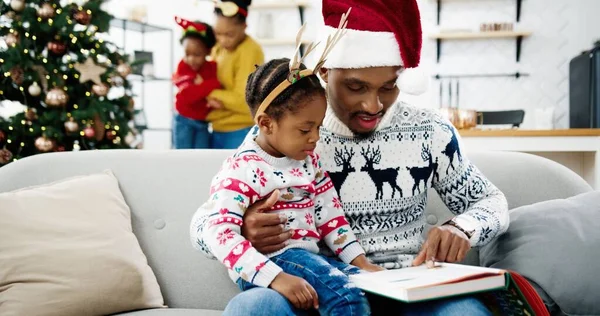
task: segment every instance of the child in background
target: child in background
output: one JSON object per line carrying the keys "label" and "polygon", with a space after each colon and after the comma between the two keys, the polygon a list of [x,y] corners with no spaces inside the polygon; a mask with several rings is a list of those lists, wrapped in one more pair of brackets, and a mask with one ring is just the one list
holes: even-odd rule
{"label": "child in background", "polygon": [[178,91],[176,95],[175,106],[176,111],[173,128],[173,144],[175,149],[210,148],[210,134],[208,128],[207,116],[211,109],[207,105],[207,96],[213,91],[221,87],[217,77],[217,68],[216,63],[206,59],[216,42],[213,30],[207,23],[195,22],[176,17],[176,21],[184,30],[180,41],[183,47],[185,55],[179,63],[176,72],[172,75],[172,80]]}
{"label": "child in background", "polygon": [[[306,309],[317,308],[322,315],[370,315],[370,309],[364,293],[350,283],[348,275],[361,272],[358,268],[369,271],[384,270],[369,262],[344,216],[341,203],[327,173],[322,170],[318,156],[313,152],[319,139],[319,129],[325,116],[327,106],[325,91],[316,74],[318,70],[308,70],[296,57],[292,63],[287,59],[275,59],[259,67],[248,79],[246,99],[260,131],[257,137],[247,139],[232,157],[227,160],[213,180],[211,188],[211,198],[197,211],[191,226],[192,241],[204,240],[215,256],[229,269],[230,276],[243,291],[258,286],[272,288],[287,298],[295,307]],[[285,215],[288,219],[286,224],[293,234],[288,245],[282,250],[264,255],[258,252],[241,234],[244,212],[248,206],[271,194],[278,196],[282,192],[271,211]],[[340,260],[319,255],[318,241],[323,241],[337,256]],[[198,221],[206,213],[211,214],[207,219],[202,236],[198,236]]]}
{"label": "child in background", "polygon": [[245,100],[246,83],[249,75],[255,70],[256,66],[264,63],[264,55],[261,47],[256,41],[246,34],[248,10],[251,0],[225,0],[216,2],[215,12],[216,18],[214,26],[217,43],[211,55],[218,65],[218,78],[223,87],[212,92],[209,96],[209,105],[215,109],[209,114],[208,119],[211,123],[213,131],[212,140],[212,148],[219,149],[235,149],[240,145],[254,124],[253,120]]}

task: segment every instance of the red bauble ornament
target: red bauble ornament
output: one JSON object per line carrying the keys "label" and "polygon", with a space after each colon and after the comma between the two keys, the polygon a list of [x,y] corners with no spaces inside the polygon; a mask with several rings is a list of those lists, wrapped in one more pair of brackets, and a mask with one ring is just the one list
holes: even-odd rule
{"label": "red bauble ornament", "polygon": [[83,25],[87,25],[90,24],[92,16],[91,15],[91,11],[87,10],[79,10],[81,11],[77,11],[74,15],[74,19],[79,23]]}
{"label": "red bauble ornament", "polygon": [[13,156],[12,152],[7,149],[0,149],[0,164],[5,164],[11,161],[13,157]]}
{"label": "red bauble ornament", "polygon": [[59,146],[58,146],[56,150],[58,152],[64,152],[66,150],[65,147],[66,146],[61,146],[63,145]]}
{"label": "red bauble ornament", "polygon": [[84,132],[84,136],[88,138],[94,138],[95,134],[95,130],[90,126],[88,126],[82,131]]}
{"label": "red bauble ornament", "polygon": [[111,141],[115,139],[117,135],[117,133],[115,131],[111,130],[107,130],[106,133],[106,138]]}
{"label": "red bauble ornament", "polygon": [[6,135],[1,129],[0,131],[0,144],[2,144],[6,139]]}
{"label": "red bauble ornament", "polygon": [[52,41],[47,44],[47,46],[48,50],[55,55],[60,56],[64,54],[66,52],[67,48],[66,44],[62,42],[58,41]]}

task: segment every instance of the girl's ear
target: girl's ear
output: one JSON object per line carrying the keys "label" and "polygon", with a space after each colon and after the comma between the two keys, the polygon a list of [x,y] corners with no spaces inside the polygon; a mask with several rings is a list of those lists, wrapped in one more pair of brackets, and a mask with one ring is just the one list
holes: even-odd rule
{"label": "girl's ear", "polygon": [[257,124],[259,127],[262,134],[263,132],[266,136],[272,134],[273,130],[274,121],[270,116],[265,113],[261,113],[257,118]]}

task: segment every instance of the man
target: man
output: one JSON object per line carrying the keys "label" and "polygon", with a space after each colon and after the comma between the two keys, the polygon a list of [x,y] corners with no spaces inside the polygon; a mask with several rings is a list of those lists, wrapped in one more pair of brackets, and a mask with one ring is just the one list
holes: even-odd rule
{"label": "man", "polygon": [[[317,149],[324,167],[328,171],[341,198],[346,217],[371,261],[388,269],[401,268],[433,261],[461,262],[471,247],[484,245],[508,229],[508,211],[505,196],[472,165],[461,149],[458,134],[449,122],[432,111],[413,107],[396,101],[400,90],[409,88],[408,68],[415,68],[419,63],[422,38],[419,11],[415,0],[323,0],[323,18],[328,29],[336,28],[342,15],[351,7],[347,33],[330,54],[321,75],[327,86],[329,108],[321,130],[321,138]],[[286,219],[280,219],[277,214],[262,213],[273,205],[278,197],[277,193],[250,207],[245,215],[242,233],[259,252],[269,253],[282,249],[292,233],[285,230]],[[480,301],[471,297],[440,300],[419,304],[404,304],[375,297],[369,297],[373,314],[486,315],[491,314]],[[256,288],[237,295],[228,305],[224,315],[294,315],[304,313],[292,307],[283,296],[268,288]],[[432,228],[423,243],[422,233],[425,225],[424,213],[427,202],[427,188],[432,186],[456,217],[440,226]],[[205,221],[192,224],[192,239],[197,248],[211,256],[201,238]],[[320,211],[321,202],[316,204],[317,217]]]}

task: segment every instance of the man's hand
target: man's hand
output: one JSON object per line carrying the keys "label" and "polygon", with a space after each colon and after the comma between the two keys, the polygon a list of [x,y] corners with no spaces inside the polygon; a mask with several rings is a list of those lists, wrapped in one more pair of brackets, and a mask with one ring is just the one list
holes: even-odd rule
{"label": "man's hand", "polygon": [[223,104],[221,101],[214,99],[207,99],[207,106],[214,109],[219,109],[223,108]]}
{"label": "man's hand", "polygon": [[471,247],[468,237],[465,234],[455,227],[448,225],[437,227],[435,227],[430,230],[427,238],[421,250],[413,262],[413,266],[417,266],[427,261],[433,260],[443,262],[448,262],[452,263],[457,262],[461,262],[466,256]]}
{"label": "man's hand", "polygon": [[285,231],[284,225],[287,220],[287,218],[274,213],[263,213],[269,210],[276,203],[279,198],[280,193],[277,189],[266,199],[256,202],[247,209],[244,215],[244,223],[241,230],[242,236],[246,238],[259,252],[265,254],[274,252],[286,247],[286,241],[293,235],[292,231]]}
{"label": "man's hand", "polygon": [[284,296],[297,308],[306,310],[313,308],[318,309],[318,297],[316,292],[312,286],[308,282],[301,278],[288,274],[284,272],[280,272],[271,283],[270,287]]}

